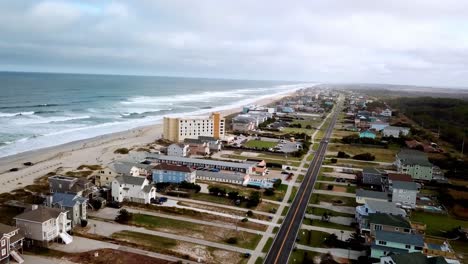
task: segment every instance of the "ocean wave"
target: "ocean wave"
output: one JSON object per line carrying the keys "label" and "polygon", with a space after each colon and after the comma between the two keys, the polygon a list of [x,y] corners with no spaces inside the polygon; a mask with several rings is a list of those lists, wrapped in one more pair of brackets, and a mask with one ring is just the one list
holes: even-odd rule
{"label": "ocean wave", "polygon": [[43,124],[47,124],[63,122],[74,120],[86,119],[91,118],[89,115],[85,115],[81,116],[54,116],[48,117],[34,116],[26,118],[11,121],[18,125],[28,125]]}
{"label": "ocean wave", "polygon": [[42,111],[34,111],[35,116],[36,115],[41,114],[48,114],[61,112],[62,111],[54,110],[44,110]]}
{"label": "ocean wave", "polygon": [[35,113],[32,111],[28,111],[30,112],[24,112],[10,113],[6,113],[0,112],[0,117],[10,117],[19,116],[32,115]]}
{"label": "ocean wave", "polygon": [[19,109],[30,108],[47,107],[65,106],[65,104],[37,104],[35,105],[28,105],[10,106],[4,106],[0,107],[0,109]]}
{"label": "ocean wave", "polygon": [[204,92],[196,94],[179,95],[171,96],[138,96],[130,98],[126,101],[121,102],[122,104],[129,105],[164,105],[169,103],[172,104],[176,104],[182,102],[211,102],[214,100],[218,100],[222,98],[241,98],[246,96],[237,90],[228,92]]}

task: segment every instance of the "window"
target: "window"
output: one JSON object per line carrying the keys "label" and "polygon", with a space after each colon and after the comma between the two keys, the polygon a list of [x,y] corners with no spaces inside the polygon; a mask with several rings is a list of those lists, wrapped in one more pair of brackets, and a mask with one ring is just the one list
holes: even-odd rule
{"label": "window", "polygon": [[6,249],[2,249],[1,255],[4,256],[6,255]]}
{"label": "window", "polygon": [[417,250],[421,251],[423,248],[418,246],[415,246],[414,249]]}
{"label": "window", "polygon": [[411,245],[405,245],[406,250],[407,249],[411,249]]}
{"label": "window", "polygon": [[374,230],[378,231],[382,230],[382,226],[380,225],[375,225],[374,228]]}
{"label": "window", "polygon": [[379,239],[378,244],[381,245],[385,245],[388,243],[385,241],[380,241]]}
{"label": "window", "polygon": [[1,241],[1,245],[3,248],[6,244],[6,240],[5,239]]}

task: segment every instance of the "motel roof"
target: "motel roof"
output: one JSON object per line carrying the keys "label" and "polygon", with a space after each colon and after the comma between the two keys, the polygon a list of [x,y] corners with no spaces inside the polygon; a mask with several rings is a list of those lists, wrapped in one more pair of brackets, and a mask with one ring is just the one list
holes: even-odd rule
{"label": "motel roof", "polygon": [[164,163],[160,163],[154,167],[155,170],[159,170],[176,171],[181,172],[190,173],[193,171],[192,169],[186,166],[176,165]]}
{"label": "motel roof", "polygon": [[209,166],[229,167],[234,168],[238,168],[248,170],[252,168],[253,166],[252,164],[244,163],[240,163],[224,161],[205,159],[200,159],[181,157],[172,156],[168,156],[156,154],[152,155],[147,155],[146,159],[154,160],[158,160],[161,162],[169,161],[174,162],[178,162],[187,164],[190,163],[194,163],[203,164]]}
{"label": "motel roof", "polygon": [[228,173],[224,173],[205,171],[197,171],[196,174],[199,177],[209,177],[213,178],[231,180],[240,181],[244,181],[246,174],[240,174]]}

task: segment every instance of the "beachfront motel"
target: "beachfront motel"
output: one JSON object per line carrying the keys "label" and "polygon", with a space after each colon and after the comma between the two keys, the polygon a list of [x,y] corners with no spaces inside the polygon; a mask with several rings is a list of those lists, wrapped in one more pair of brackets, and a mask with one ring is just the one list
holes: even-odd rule
{"label": "beachfront motel", "polygon": [[164,117],[164,121],[163,138],[175,142],[180,142],[187,138],[197,139],[200,136],[214,137],[216,139],[223,139],[225,134],[225,119],[220,116],[222,115],[218,112],[214,112],[208,117],[179,117],[175,118],[169,117]]}

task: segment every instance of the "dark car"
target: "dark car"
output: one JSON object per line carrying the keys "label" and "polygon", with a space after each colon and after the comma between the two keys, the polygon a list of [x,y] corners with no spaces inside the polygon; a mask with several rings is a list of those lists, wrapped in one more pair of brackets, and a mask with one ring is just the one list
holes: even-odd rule
{"label": "dark car", "polygon": [[107,206],[113,208],[120,209],[122,206],[122,204],[116,201],[114,201],[107,203]]}
{"label": "dark car", "polygon": [[161,203],[167,202],[168,198],[166,197],[160,197],[159,200],[160,204]]}
{"label": "dark car", "polygon": [[34,164],[31,162],[26,162],[24,163],[23,164],[23,165],[27,166],[31,166]]}
{"label": "dark car", "polygon": [[12,168],[8,171],[13,172],[15,172],[19,170],[18,168]]}

